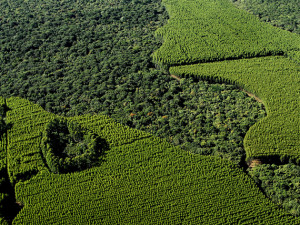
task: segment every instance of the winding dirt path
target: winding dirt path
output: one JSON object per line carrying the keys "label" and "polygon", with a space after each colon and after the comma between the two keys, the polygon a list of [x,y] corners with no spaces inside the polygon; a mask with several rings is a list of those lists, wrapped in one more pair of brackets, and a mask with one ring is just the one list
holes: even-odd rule
{"label": "winding dirt path", "polygon": [[175,75],[170,74],[172,75],[169,76],[179,81],[181,80],[181,78]]}
{"label": "winding dirt path", "polygon": [[252,97],[256,98],[255,99],[255,100],[261,103],[263,103],[263,101],[252,93],[249,92],[241,88],[239,89],[244,92],[249,96]]}

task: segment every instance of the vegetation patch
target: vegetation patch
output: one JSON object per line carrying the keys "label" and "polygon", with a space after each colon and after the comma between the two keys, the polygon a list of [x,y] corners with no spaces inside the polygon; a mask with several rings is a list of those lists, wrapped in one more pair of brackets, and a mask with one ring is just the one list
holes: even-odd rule
{"label": "vegetation patch", "polygon": [[[186,77],[179,80],[148,77],[145,76],[143,80],[139,80],[137,76],[130,81],[136,83],[139,88],[137,92],[128,94],[122,106],[120,101],[120,109],[110,111],[112,117],[116,120],[135,128],[150,132],[155,135],[167,139],[173,144],[181,147],[185,150],[193,153],[205,155],[212,155],[231,160],[234,163],[244,165],[246,156],[243,144],[244,137],[249,128],[257,122],[265,117],[266,113],[263,104],[256,102],[254,98],[249,97],[233,85],[214,83],[209,82],[190,77]],[[125,91],[128,84],[119,87],[120,94],[125,95]],[[155,83],[150,83],[152,79]]]}
{"label": "vegetation patch", "polygon": [[170,17],[169,22],[161,28],[156,31],[157,36],[161,37],[164,41],[162,46],[153,54],[154,61],[163,66],[208,62],[244,58],[248,58],[275,55],[282,55],[291,50],[299,50],[300,39],[299,35],[274,27],[269,24],[261,22],[257,17],[237,8],[229,0],[218,0],[214,1],[208,0],[164,0],[161,2],[165,5]]}
{"label": "vegetation patch", "polygon": [[[244,144],[247,156],[255,158],[261,156],[276,155],[288,155],[295,160],[299,159],[299,148],[300,144],[299,135],[300,126],[299,95],[299,65],[283,56],[268,56],[287,54],[292,58],[298,56],[300,37],[296,34],[291,33],[261,22],[254,16],[235,8],[233,4],[226,0],[208,1],[173,1],[165,0],[164,3],[170,15],[169,23],[157,30],[157,34],[163,36],[164,41],[162,46],[152,55],[155,61],[168,67],[174,65],[201,62],[202,64],[175,66],[170,68],[170,74],[181,76],[196,76],[210,81],[232,83],[254,94],[265,104],[268,116],[251,127],[245,137]],[[202,63],[209,61],[218,61],[224,60],[221,62]],[[239,58],[255,57],[251,59],[239,59]]]}
{"label": "vegetation patch", "polygon": [[100,138],[96,135],[83,129],[80,125],[74,122],[70,122],[64,119],[54,119],[47,124],[45,131],[43,135],[41,146],[43,154],[45,158],[49,168],[53,173],[63,173],[86,169],[98,164],[99,162],[98,157],[101,151],[100,146]]}
{"label": "vegetation patch", "polygon": [[[157,31],[157,35],[163,37],[164,42],[162,46],[153,56],[157,63],[168,69],[171,64],[170,73],[177,76],[186,77],[195,76],[207,80],[234,84],[257,96],[265,104],[268,115],[250,128],[245,137],[244,144],[248,160],[257,159],[256,163],[250,164],[254,169],[263,167],[258,164],[267,162],[271,163],[294,162],[300,164],[300,138],[300,121],[299,69],[300,55],[299,46],[300,36],[296,35],[261,22],[254,16],[237,9],[228,1],[223,0],[213,1],[173,1],[165,0],[164,3],[170,15],[169,23]],[[262,19],[275,25],[297,33],[298,23],[296,14],[299,10],[299,1],[272,0],[264,1],[249,0],[241,1],[233,1],[242,7],[244,6]],[[270,185],[275,178],[274,172],[262,178],[264,182],[259,182],[266,193],[272,193],[268,196],[281,196],[281,201],[276,202],[283,204],[282,195],[286,196],[286,190],[294,190],[294,184],[290,182],[283,185],[276,185],[277,181]],[[296,194],[290,194],[284,207],[296,215],[298,206]],[[292,173],[293,180],[298,180],[298,173]],[[194,64],[182,66],[171,66],[179,64]],[[252,59],[241,59],[241,58],[255,57]],[[269,55],[285,55],[275,57]],[[223,62],[212,62],[223,60]],[[202,63],[210,61],[213,63]]]}
{"label": "vegetation patch", "polygon": [[[16,224],[38,224],[46,221],[50,224],[60,223],[79,224],[195,224],[232,224],[247,223],[296,224],[300,223],[298,219],[288,214],[273,203],[262,194],[253,181],[241,168],[227,160],[223,160],[217,157],[196,155],[182,150],[173,146],[165,140],[152,136],[148,133],[130,128],[117,123],[108,117],[99,115],[87,115],[68,118],[67,125],[63,124],[61,129],[64,134],[56,136],[64,140],[70,138],[68,123],[73,127],[81,127],[106,140],[111,149],[107,152],[101,165],[73,173],[60,174],[49,172],[44,163],[39,151],[35,153],[32,149],[25,148],[20,143],[25,142],[29,139],[32,147],[39,147],[40,139],[33,136],[31,131],[43,129],[53,121],[65,121],[61,119],[55,120],[55,116],[44,111],[38,106],[20,98],[10,98],[8,102],[11,107],[7,119],[11,120],[15,119],[14,126],[9,132],[8,155],[9,174],[17,174],[22,168],[24,173],[34,167],[39,170],[37,174],[26,181],[15,179],[15,186],[16,200],[25,206],[12,222]],[[24,156],[27,160],[14,163],[19,156]],[[18,130],[13,128],[15,127],[23,128]]]}
{"label": "vegetation patch", "polygon": [[198,64],[174,67],[169,68],[172,74],[183,76],[195,76],[211,80],[235,83],[259,97],[263,102],[266,108],[268,115],[250,128],[245,137],[244,142],[244,146],[248,157],[257,158],[277,155],[280,156],[288,156],[294,160],[299,162],[300,156],[299,148],[300,144],[299,134],[300,128],[300,107],[299,109],[300,101],[299,84],[300,80],[299,73],[299,66],[287,58],[280,56],[264,57],[257,58]]}
{"label": "vegetation patch", "polygon": [[[166,22],[168,16],[159,0],[99,0],[65,1],[47,0],[31,1],[17,0],[10,2],[6,0],[0,0],[0,28],[1,32],[0,49],[0,95],[5,97],[18,96],[25,98],[38,104],[48,111],[63,115],[72,116],[87,113],[99,113],[114,108],[119,109],[123,106],[114,106],[121,100],[117,88],[130,80],[131,76],[140,78],[151,73],[154,68],[150,54],[161,45],[161,41],[154,37],[155,30]],[[131,85],[126,94],[136,90],[137,86]],[[155,71],[156,76],[163,76],[161,72]]]}
{"label": "vegetation patch", "polygon": [[11,126],[6,123],[5,119],[8,108],[7,109],[5,98],[0,97],[0,224],[6,225],[11,223],[22,207],[16,203],[14,186],[10,183],[7,171],[8,171],[7,164],[7,133]]}
{"label": "vegetation patch", "polygon": [[[161,40],[155,38],[154,31],[167,22],[168,14],[159,0],[144,1],[96,1],[83,4],[76,2],[39,1],[26,3],[20,0],[8,3],[4,0],[0,1],[5,6],[0,9],[4,19],[0,23],[3,33],[0,55],[0,94],[7,96],[20,96],[37,103],[49,112],[67,116],[73,116],[87,113],[108,115],[120,123],[139,129],[145,130],[160,137],[166,138],[172,143],[194,153],[217,155],[239,163],[244,160],[243,138],[249,127],[265,116],[263,106],[248,98],[232,85],[214,84],[194,79],[184,79],[180,82],[171,78],[165,73],[154,68],[151,55],[161,44]],[[32,130],[29,123],[17,128],[21,131],[31,130],[33,137],[45,129],[36,124],[36,130]],[[35,154],[35,147],[29,147],[30,140],[23,140],[25,147],[21,151],[25,154]],[[26,164],[27,168],[20,169],[13,167],[20,172],[19,178],[26,176],[20,170],[28,170],[30,166],[33,171],[39,171],[31,164]],[[10,160],[16,162],[25,160],[24,156]],[[50,117],[44,112],[42,122]],[[18,113],[22,114],[22,108]]]}
{"label": "vegetation patch", "polygon": [[270,199],[276,203],[281,205],[288,211],[292,214],[296,216],[300,216],[300,194],[299,190],[300,186],[300,166],[289,163],[289,164],[282,165],[268,164],[258,165],[253,168],[249,170],[249,173],[254,179],[263,189],[266,194]]}
{"label": "vegetation patch", "polygon": [[[256,106],[248,99],[242,108],[244,97],[242,93],[235,93],[232,86],[192,82],[191,79],[171,80],[163,72],[155,70],[150,55],[161,42],[154,39],[154,31],[166,21],[167,16],[159,1],[140,0],[78,1],[10,1],[0,0],[1,10],[0,27],[3,32],[0,48],[0,93],[6,96],[21,96],[39,103],[46,111],[39,106],[20,98],[5,99],[11,110],[4,121],[14,124],[7,134],[8,143],[3,139],[0,144],[6,148],[5,160],[6,178],[13,186],[19,203],[26,205],[15,220],[14,224],[45,223],[65,223],[166,224],[186,223],[199,224],[232,224],[245,223],[298,224],[299,220],[289,215],[265,198],[251,179],[232,163],[215,157],[195,155],[185,152],[150,134],[121,125],[106,116],[94,115],[69,117],[55,137],[60,146],[49,148],[52,140],[40,136],[54,120],[63,121],[49,111],[71,116],[87,113],[105,113],[131,126],[149,130],[197,153],[219,155],[225,158],[241,160],[242,138],[246,130],[264,115],[261,105]],[[154,54],[158,63],[174,64],[282,54],[288,53],[290,58],[298,57],[299,42],[298,37],[287,32],[274,30],[232,7],[227,1],[170,1],[164,0],[172,21],[167,25],[172,29],[157,34],[163,34],[165,43],[171,43],[164,53],[165,60]],[[297,66],[279,57],[267,62],[263,59],[243,66],[252,75],[257,73],[256,81],[245,80],[245,87],[252,87],[255,82],[263,84],[257,89],[249,89],[265,103],[270,117],[255,128],[257,136],[248,136],[254,140],[245,144],[259,149],[264,143],[261,155],[271,156],[268,152],[286,150],[283,157],[297,149],[297,130],[291,127],[298,126],[297,96]],[[105,162],[84,171],[86,161],[74,160],[85,154],[93,135],[104,137],[111,148]],[[241,85],[240,80],[231,79],[239,66],[227,65],[235,69],[222,76],[210,68],[198,77],[212,81],[228,82]],[[71,123],[83,133],[79,142],[67,126]],[[257,64],[266,64],[275,71],[264,68],[262,73],[258,73]],[[48,155],[55,173],[50,173],[45,162]],[[264,77],[277,87],[275,92],[270,91],[272,86],[262,82]],[[40,153],[41,142],[45,147],[46,154]],[[218,64],[222,74],[229,70]],[[265,90],[261,86],[267,86],[268,95],[261,95]],[[276,80],[281,74],[284,80]],[[238,109],[233,111],[235,101]],[[281,92],[286,94],[278,97]],[[224,117],[224,111],[229,114]]]}

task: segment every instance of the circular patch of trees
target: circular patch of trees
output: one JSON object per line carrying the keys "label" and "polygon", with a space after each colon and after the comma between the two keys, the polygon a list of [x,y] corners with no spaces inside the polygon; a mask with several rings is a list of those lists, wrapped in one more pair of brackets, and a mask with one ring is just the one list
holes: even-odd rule
{"label": "circular patch of trees", "polygon": [[54,119],[48,123],[44,132],[43,135],[41,144],[42,152],[50,170],[54,173],[64,173],[78,171],[86,169],[91,167],[95,165],[99,162],[100,146],[100,137],[82,128],[78,123],[69,121],[65,119]]}

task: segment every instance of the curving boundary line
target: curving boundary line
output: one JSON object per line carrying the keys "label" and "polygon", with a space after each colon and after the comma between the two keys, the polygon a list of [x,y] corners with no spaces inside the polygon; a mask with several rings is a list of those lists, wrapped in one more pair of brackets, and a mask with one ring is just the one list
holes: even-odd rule
{"label": "curving boundary line", "polygon": [[235,60],[211,63],[207,63],[174,67],[169,68],[171,73],[182,76],[198,76],[202,78],[211,78],[216,81],[230,81],[253,93],[261,99],[267,110],[267,116],[250,128],[245,137],[244,144],[248,159],[253,158],[261,158],[273,156],[282,157],[288,156],[296,161],[300,158],[300,85],[299,66],[286,58],[278,55],[273,57],[263,57],[259,58]]}
{"label": "curving boundary line", "polygon": [[262,100],[267,110],[268,115],[249,129],[244,140],[244,144],[248,161],[252,158],[271,159],[282,159],[289,158],[300,164],[300,67],[297,63],[300,50],[300,36],[274,27],[268,24],[260,22],[258,18],[237,8],[227,0],[196,0],[192,1],[186,0],[162,0],[170,16],[168,23],[157,31],[157,35],[162,36],[164,45],[153,54],[154,61],[161,66],[169,68],[171,74],[181,76],[199,76],[204,79],[235,84],[240,87],[254,94]]}

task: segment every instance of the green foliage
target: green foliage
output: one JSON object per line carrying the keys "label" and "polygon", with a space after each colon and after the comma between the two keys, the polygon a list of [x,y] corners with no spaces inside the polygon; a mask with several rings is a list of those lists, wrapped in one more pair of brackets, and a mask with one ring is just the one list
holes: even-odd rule
{"label": "green foliage", "polygon": [[5,122],[6,113],[7,111],[6,102],[4,98],[0,97],[0,104],[3,110],[1,115],[2,115],[0,126],[0,153],[0,224],[11,224],[11,221],[20,210],[20,206],[15,203],[15,198],[14,189],[12,185],[10,184],[7,172],[7,134],[9,127]]}
{"label": "green foliage", "polygon": [[287,53],[287,57],[294,61],[295,62],[299,64],[300,64],[300,51],[291,51]]}
{"label": "green foliage", "polygon": [[[172,78],[155,78],[154,75],[150,76],[143,76],[143,80],[138,77],[132,77],[124,85],[118,86],[119,96],[125,96],[125,98],[120,98],[120,102],[110,101],[110,104],[115,104],[120,107],[105,110],[116,120],[135,128],[149,131],[153,134],[160,137],[167,138],[172,144],[177,145],[188,151],[199,154],[219,156],[223,158],[229,159],[237,164],[243,162],[245,157],[245,152],[243,148],[243,138],[247,131],[254,123],[263,118],[266,114],[262,105],[249,97],[244,93],[237,89],[233,85],[217,84],[212,84],[202,81],[193,81],[192,78],[184,78],[179,81]],[[138,91],[126,93],[131,83],[139,87]]]}
{"label": "green foliage", "polygon": [[3,118],[1,116],[0,119],[0,136],[1,138],[4,133],[5,133],[6,129],[6,124]]}
{"label": "green foliage", "polygon": [[[3,187],[4,187],[6,182],[5,178],[6,170],[6,134],[5,123],[2,117],[5,117],[4,110],[0,112],[1,115],[0,120],[0,223],[3,224],[1,223],[5,224],[6,220],[4,219],[5,215],[5,202],[7,198],[8,197],[6,192]],[[5,103],[5,99],[1,97],[0,98],[0,110],[4,108]]]}
{"label": "green foliage", "polygon": [[72,122],[70,122],[65,119],[54,119],[47,124],[44,132],[41,144],[42,151],[45,159],[50,170],[54,173],[64,173],[78,171],[88,168],[98,164],[99,160],[97,156],[100,154],[100,138],[90,132],[83,130],[79,124]]}
{"label": "green foliage", "polygon": [[71,116],[92,112],[106,111],[102,108],[109,108],[108,102],[117,94],[117,86],[125,83],[130,76],[141,76],[137,73],[144,71],[149,74],[149,69],[154,67],[150,55],[160,45],[160,41],[154,38],[154,31],[166,21],[167,15],[160,4],[160,0],[124,1],[111,0],[107,1],[100,0],[90,1],[85,0],[75,1],[65,1],[47,0],[31,1],[15,0],[10,2],[0,0],[0,28],[1,32],[0,49],[0,96],[19,96],[33,101],[49,111]]}
{"label": "green foliage", "polygon": [[[2,138],[2,136],[6,133],[6,129],[7,129],[6,123],[4,119],[6,115],[7,108],[6,106],[5,99],[2,97],[0,97],[0,138]],[[1,157],[0,159],[1,161]]]}
{"label": "green foliage", "polygon": [[298,35],[273,27],[269,24],[260,22],[258,18],[234,7],[228,0],[218,0],[214,1],[208,0],[162,0],[170,16],[169,22],[164,27],[160,28],[156,31],[157,36],[162,36],[164,41],[162,46],[153,54],[153,58],[158,64],[169,65],[177,65],[231,59],[255,57],[273,55],[280,55],[290,50],[299,50],[300,42],[300,38]]}
{"label": "green foliage", "polygon": [[[251,179],[239,168],[231,162],[216,157],[195,155],[172,146],[165,140],[152,136],[147,133],[118,124],[106,116],[86,115],[68,119],[106,140],[110,148],[102,165],[74,173],[60,174],[53,174],[43,167],[37,174],[26,181],[18,180],[15,186],[17,200],[25,206],[12,222],[15,224],[42,223],[83,224],[87,223],[94,224],[177,224],[181,223],[200,224],[236,224],[241,223],[300,224],[298,219],[289,215],[273,203],[262,194]],[[29,117],[23,117],[29,113],[29,109],[37,111],[40,107],[18,98],[10,98],[8,102],[15,107],[10,114],[15,116],[14,109],[23,108],[24,113],[18,116],[31,124],[35,124],[39,130],[38,120],[45,125],[51,120],[43,122],[41,120],[43,112],[33,114]],[[27,163],[39,165],[33,154],[28,163],[23,161],[16,165],[11,164],[10,170],[15,170],[13,166],[20,167]],[[20,137],[9,140],[15,143],[16,139],[23,140],[23,136],[28,136],[28,133],[19,134]],[[14,157],[22,151],[13,151]],[[39,139],[35,137],[35,142],[39,143]],[[21,121],[16,117],[18,125]],[[42,158],[38,159],[42,162]]]}
{"label": "green foliage", "polygon": [[300,22],[299,17],[300,13],[299,0],[264,0],[266,1],[258,0],[230,0],[233,2],[240,8],[244,9],[257,16],[263,21],[271,23],[273,25],[295,33],[300,34],[300,28],[299,26]]}
{"label": "green foliage", "polygon": [[[18,199],[27,204],[14,223],[43,223],[46,217],[48,223],[78,222],[127,223],[205,223],[209,222],[234,223],[242,222],[255,223],[266,221],[272,223],[287,224],[298,221],[277,210],[258,191],[245,175],[230,163],[208,157],[194,156],[181,152],[158,138],[150,138],[149,134],[122,126],[105,116],[82,116],[68,119],[106,139],[112,149],[107,155],[106,162],[102,166],[72,174],[49,174],[40,149],[41,135],[46,125],[56,116],[23,99],[11,98],[6,101],[12,110],[8,114],[7,121],[14,124],[7,136],[9,141],[7,145],[8,173],[11,183],[16,184]],[[154,70],[149,56],[160,43],[153,38],[153,31],[164,23],[166,16],[158,1],[20,1],[8,1],[0,0],[0,27],[1,31],[0,50],[0,93],[6,96],[16,95],[25,97],[39,103],[49,111],[72,115],[103,111],[133,126],[160,131],[160,135],[168,135],[173,142],[182,144],[181,137],[173,137],[175,133],[185,131],[184,142],[193,135],[194,127],[184,127],[186,122],[185,113],[192,113],[183,105],[196,106],[196,98],[190,100],[182,94],[186,92],[196,96],[198,85],[192,84],[197,90],[190,90],[186,87],[179,90],[163,73]],[[231,17],[219,17],[221,26],[209,25],[207,31],[226,33],[209,34],[214,37],[222,36],[221,40],[225,45],[212,41],[226,50],[226,57],[281,54],[288,49],[297,49],[299,41],[295,36],[279,31],[266,38],[271,31],[267,28],[257,33],[255,22],[249,19],[247,30],[236,21],[243,21],[240,14],[233,22]],[[203,129],[203,133],[213,130],[206,138],[211,140],[202,141],[203,135],[195,138],[195,145],[199,143],[206,147],[212,143],[223,149],[224,134],[214,128],[224,124],[223,115],[218,116],[212,108],[219,106],[212,104],[206,109],[205,122],[211,122]],[[231,111],[226,122],[234,130],[234,125],[242,131],[233,131],[231,148],[240,145],[244,131],[253,123],[255,119],[243,120],[241,125],[234,124],[239,118],[235,114],[243,114],[240,107],[237,112]],[[210,55],[206,60],[225,58],[224,53],[204,47]],[[164,109],[174,109],[180,114],[160,115],[161,97],[166,105]],[[201,84],[205,90],[225,91],[222,86]],[[257,42],[257,46],[248,46],[246,53],[242,53],[241,46],[241,44]],[[236,25],[231,29],[225,26],[224,21]],[[223,151],[204,149],[209,154],[213,152],[217,154]],[[252,40],[244,39],[239,41],[243,32]],[[144,116],[153,111],[154,115],[150,120]],[[196,1],[193,10],[203,5]],[[202,14],[213,15],[207,10],[202,10]],[[229,7],[231,15],[239,15]],[[218,15],[226,11],[219,7]],[[232,39],[228,36],[231,31],[235,34]],[[222,1],[206,3],[217,5]],[[145,109],[142,101],[149,103]],[[222,2],[222,7],[228,7],[226,3]],[[239,212],[240,217],[231,216]],[[216,94],[216,99],[224,96]],[[248,110],[252,104],[242,109]],[[255,118],[257,114],[248,113]],[[231,40],[235,41],[231,47]],[[176,128],[171,124],[178,124]],[[169,127],[175,129],[168,131]],[[141,82],[146,78],[147,82]]]}
{"label": "green foliage", "polygon": [[[154,55],[154,59],[161,63],[169,65],[178,64],[186,64],[196,62],[214,61],[224,59],[241,58],[286,53],[292,58],[299,54],[291,52],[298,52],[300,40],[299,36],[273,27],[269,25],[262,23],[256,18],[237,9],[229,2],[224,0],[212,1],[166,1],[164,3],[170,15],[170,22],[156,32],[164,37],[164,44]],[[231,83],[237,85],[259,97],[266,106],[268,116],[251,127],[245,138],[244,144],[248,157],[255,157],[273,155],[288,155],[292,158],[299,159],[299,148],[300,144],[299,133],[300,127],[299,94],[299,66],[284,57],[267,57],[244,60],[239,60],[174,67],[170,67],[170,73],[182,76],[196,76],[213,81]],[[263,50],[263,54],[258,54],[259,50]],[[242,53],[237,54],[238,50]]]}
{"label": "green foliage", "polygon": [[9,224],[4,218],[0,218],[0,223],[3,225],[8,225]]}
{"label": "green foliage", "polygon": [[0,98],[0,139],[3,135],[4,133],[5,135],[6,129],[6,124],[4,120],[5,115],[5,111],[4,109],[5,103],[3,98]]}
{"label": "green foliage", "polygon": [[[12,124],[12,127],[8,130],[7,135],[8,140],[10,140],[7,147],[8,175],[11,183],[13,184],[20,180],[26,180],[41,170],[46,169],[44,162],[42,160],[42,156],[40,148],[41,134],[44,130],[46,123],[53,119],[55,116],[44,110],[39,106],[33,104],[26,100],[19,98],[8,98],[6,101],[7,105],[10,109],[7,113],[6,118],[6,122]],[[38,118],[32,122],[31,117]]]}
{"label": "green foliage", "polygon": [[[2,178],[6,171],[6,125],[4,120],[3,117],[5,117],[5,114],[2,114],[1,118],[0,116],[0,179]],[[2,97],[0,97],[0,105],[5,105],[5,99]]]}
{"label": "green foliage", "polygon": [[[7,145],[8,175],[11,183],[14,184],[22,180],[27,180],[40,171],[48,171],[41,149],[42,135],[48,123],[58,117],[46,111],[39,106],[32,103],[27,100],[19,98],[10,98],[6,100],[8,105],[11,110],[7,113],[6,121],[7,121],[13,124],[12,128],[8,130],[7,135],[10,141]],[[98,134],[101,133],[101,129],[104,129],[104,133],[117,132],[119,126],[111,121],[110,124],[106,125],[99,123],[97,124]],[[131,142],[138,136],[144,136],[137,132],[135,134],[131,134],[130,137],[120,135],[120,140],[117,140],[116,143]],[[80,124],[80,126],[86,129],[85,124],[80,123],[81,117],[73,117],[76,119],[67,119]],[[101,140],[97,139],[97,143],[100,141],[100,148],[107,149],[109,146]],[[104,122],[109,119],[106,116],[102,116],[101,122],[106,123]],[[106,139],[104,134],[102,134],[101,138]],[[94,119],[94,116],[89,118]]]}
{"label": "green foliage", "polygon": [[293,164],[280,165],[268,164],[262,164],[264,165],[259,165],[248,171],[250,174],[263,189],[267,196],[271,198],[274,202],[280,204],[288,211],[292,214],[296,216],[300,216],[300,194],[299,190],[300,186],[300,167]]}
{"label": "green foliage", "polygon": [[[282,57],[269,57],[244,60],[229,61],[191,65],[170,68],[170,73],[181,76],[196,76],[211,81],[231,83],[239,86],[259,97],[266,107],[268,116],[251,127],[245,137],[244,144],[248,159],[253,158],[279,158],[284,161],[291,161],[300,162],[299,151],[300,141],[299,137],[300,125],[299,65],[292,62],[299,63],[299,36],[273,28],[269,25],[261,23],[258,19],[234,8],[229,2],[224,0],[212,1],[173,1],[165,0],[164,3],[170,15],[169,23],[157,31],[157,35],[163,37],[164,41],[163,45],[153,56],[158,63],[168,66],[173,65],[241,58],[285,54],[291,61]],[[265,5],[269,4],[273,1],[255,1]],[[284,193],[283,187],[278,187],[278,192]],[[292,11],[296,12],[300,7],[295,7]],[[296,1],[290,2],[297,5]],[[283,1],[275,1],[279,4]],[[293,20],[296,18],[287,18]],[[255,2],[250,0],[248,2]]]}
{"label": "green foliage", "polygon": [[[33,1],[26,2],[18,0],[10,3],[9,7],[0,8],[0,13],[6,17],[0,25],[3,31],[3,36],[1,48],[6,54],[0,64],[0,94],[7,96],[22,96],[39,104],[48,111],[70,116],[88,113],[101,113],[111,116],[117,121],[132,127],[149,131],[158,136],[168,138],[173,144],[180,145],[186,149],[196,153],[218,155],[232,160],[238,163],[244,156],[242,140],[246,130],[264,115],[262,108],[253,101],[246,100],[245,95],[228,85],[211,84],[189,80],[178,82],[167,75],[155,69],[150,54],[162,44],[154,36],[154,31],[165,23],[167,18],[166,12],[159,1],[97,1],[80,4],[79,2]],[[8,2],[0,0],[4,6]],[[32,168],[33,173],[37,170]]]}
{"label": "green foliage", "polygon": [[[6,211],[5,209],[6,205],[5,203],[7,200],[8,196],[7,192],[4,187],[6,186],[7,181],[5,178],[7,168],[6,165],[6,140],[5,142],[6,136],[7,135],[3,134],[0,136],[1,140],[0,138],[0,221],[1,223],[0,224],[5,224],[6,220],[5,219],[6,215]],[[0,97],[0,101],[2,100]]]}
{"label": "green foliage", "polygon": [[173,67],[170,69],[170,73],[185,76],[198,76],[202,78],[215,80],[219,82],[226,81],[234,83],[253,93],[261,99],[266,108],[268,115],[253,126],[249,130],[245,137],[244,144],[247,156],[254,158],[262,156],[275,155],[287,155],[292,158],[299,159],[300,155],[299,147],[300,143],[299,135],[300,127],[300,101],[299,84],[300,80],[299,73],[299,66],[286,58],[282,57],[267,57],[263,58],[259,58],[211,63],[199,64],[187,66]]}

